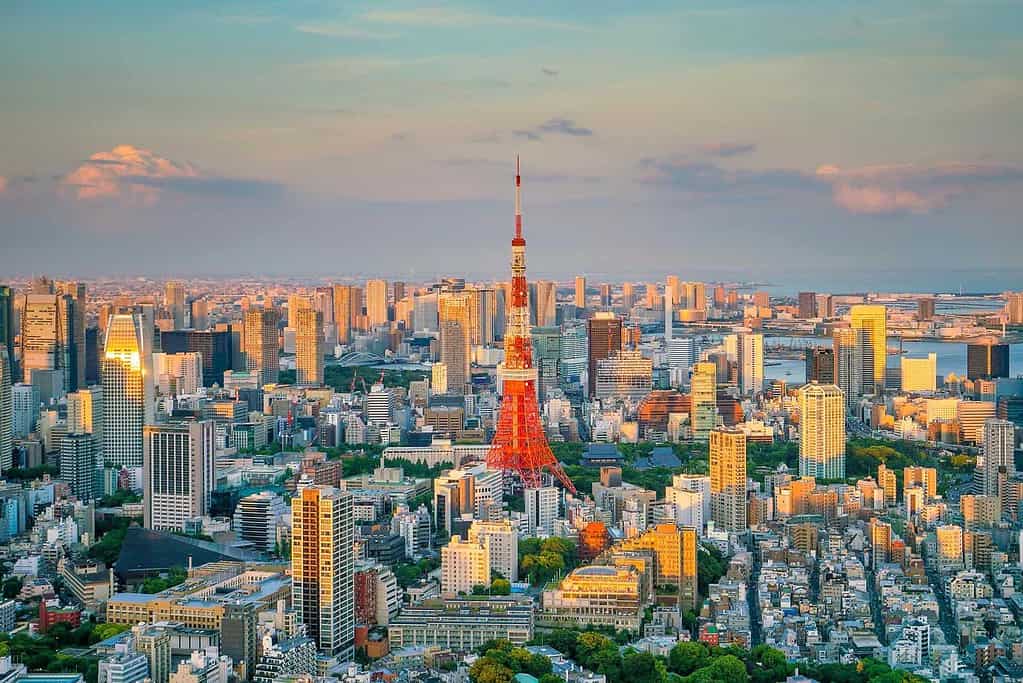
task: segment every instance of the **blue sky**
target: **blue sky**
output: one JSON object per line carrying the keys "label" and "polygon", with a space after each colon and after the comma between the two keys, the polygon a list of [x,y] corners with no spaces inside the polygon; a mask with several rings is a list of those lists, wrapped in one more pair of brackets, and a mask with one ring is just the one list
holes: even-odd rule
{"label": "blue sky", "polygon": [[523,155],[526,227],[532,273],[652,274],[714,268],[730,272],[923,269],[948,264],[967,269],[1014,268],[1023,258],[1020,217],[1023,206],[1023,83],[1023,5],[1014,1],[936,2],[441,3],[257,2],[15,2],[0,4],[0,237],[0,270],[75,274],[260,272],[294,274],[504,272],[510,219],[512,159]]}

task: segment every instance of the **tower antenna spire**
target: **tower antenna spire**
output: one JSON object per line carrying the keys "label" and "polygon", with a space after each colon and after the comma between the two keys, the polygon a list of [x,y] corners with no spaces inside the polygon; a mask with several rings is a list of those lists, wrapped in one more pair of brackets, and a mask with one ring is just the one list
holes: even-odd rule
{"label": "tower antenna spire", "polygon": [[522,238],[521,198],[521,181],[519,156],[516,154],[515,198],[515,238]]}

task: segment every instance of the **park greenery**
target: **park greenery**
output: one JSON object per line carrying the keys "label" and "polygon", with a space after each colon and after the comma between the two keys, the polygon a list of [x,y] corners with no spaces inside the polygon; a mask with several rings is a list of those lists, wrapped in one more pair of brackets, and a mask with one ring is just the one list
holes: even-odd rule
{"label": "park greenery", "polygon": [[519,565],[519,576],[529,581],[532,586],[541,586],[573,569],[577,563],[576,546],[572,541],[559,537],[551,537],[546,539],[528,538],[520,540],[518,545]]}
{"label": "park greenery", "polygon": [[86,648],[128,629],[128,625],[112,624],[98,624],[92,621],[87,621],[76,628],[60,623],[51,626],[45,634],[34,636],[22,633],[13,636],[8,633],[0,632],[0,657],[9,655],[13,660],[24,664],[32,672],[64,673],[75,672],[83,674],[87,683],[96,683],[98,674],[98,659],[93,656],[79,656],[61,652],[66,648]]}
{"label": "park greenery", "polygon": [[[747,650],[736,647],[711,647],[699,642],[679,642],[665,658],[628,647],[621,648],[615,640],[599,632],[558,629],[542,636],[542,642],[589,670],[607,677],[608,683],[714,683],[724,680],[733,683],[780,683],[796,671],[797,666],[787,661],[782,652],[765,645],[759,645]],[[480,657],[470,668],[470,677],[473,683],[508,683],[516,673],[526,673],[539,679],[541,683],[554,683],[561,678],[552,675],[550,661],[505,641],[491,641],[480,649]],[[853,664],[799,664],[800,673],[818,680],[839,683],[922,683],[923,679],[903,671],[892,670],[886,663],[873,659],[865,659]]]}
{"label": "park greenery", "polygon": [[146,578],[141,585],[139,592],[147,594],[155,594],[174,586],[181,584],[187,579],[187,571],[181,567],[171,567],[165,576],[153,577]]}
{"label": "park greenery", "polygon": [[113,565],[120,554],[121,549],[128,527],[134,522],[142,522],[137,518],[97,516],[96,527],[98,541],[89,547],[88,554],[90,558],[103,563],[109,567]]}
{"label": "park greenery", "polygon": [[433,558],[425,558],[413,563],[401,563],[392,568],[397,582],[404,589],[417,584],[440,566],[439,561]]}
{"label": "park greenery", "polygon": [[3,475],[6,480],[11,481],[30,481],[40,479],[45,475],[53,477],[59,476],[59,470],[56,466],[50,465],[40,465],[40,466],[24,468],[14,467],[4,470]]}
{"label": "park greenery", "polygon": [[104,508],[120,507],[125,504],[138,503],[142,501],[142,496],[128,489],[119,489],[112,494],[102,497],[99,503],[99,507]]}

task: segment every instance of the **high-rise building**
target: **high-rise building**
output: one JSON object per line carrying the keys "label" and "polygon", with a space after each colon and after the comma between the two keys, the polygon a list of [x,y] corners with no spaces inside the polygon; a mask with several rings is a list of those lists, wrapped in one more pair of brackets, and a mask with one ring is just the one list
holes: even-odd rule
{"label": "high-rise building", "polygon": [[144,469],[145,473],[144,520],[146,528],[171,531],[182,530],[187,520],[208,514],[215,483],[214,463],[215,443],[215,426],[212,420],[173,422],[146,426],[144,432]]}
{"label": "high-rise building", "polygon": [[706,311],[706,285],[702,282],[685,282],[681,284],[681,295],[679,303],[684,308],[689,310]]}
{"label": "high-rise building", "polygon": [[64,383],[66,390],[74,391],[85,386],[86,342],[86,287],[83,282],[59,281],[54,284],[58,296],[59,320],[63,328],[60,334],[64,344],[62,366],[65,378]]}
{"label": "high-rise building", "polygon": [[[0,343],[0,476],[13,466],[13,457],[14,411],[12,389],[12,364],[8,355],[8,348]],[[0,305],[4,304],[0,299]]]}
{"label": "high-rise building", "polygon": [[884,389],[887,358],[887,338],[886,307],[882,305],[853,305],[850,311],[851,328],[864,331],[864,344],[866,351],[863,355],[863,380],[864,390],[870,393],[881,393]]}
{"label": "high-rise building", "polygon": [[747,396],[760,394],[763,389],[764,372],[763,367],[763,335],[759,333],[741,332],[737,336],[738,382],[740,393]]}
{"label": "high-rise building", "polygon": [[811,319],[817,317],[817,296],[816,292],[799,292],[798,297],[798,317],[802,319]]}
{"label": "high-rise building", "polygon": [[935,315],[935,299],[932,297],[925,297],[918,300],[917,305],[918,303],[917,317],[918,321],[932,321]]}
{"label": "high-rise building", "polygon": [[717,365],[708,361],[695,364],[691,379],[691,397],[692,411],[691,420],[693,439],[704,440],[709,439],[711,432],[717,423],[717,398],[716,389]]}
{"label": "high-rise building", "polygon": [[812,383],[800,388],[798,392],[800,415],[799,474],[803,477],[815,477],[819,479],[840,479],[845,477],[845,403],[842,391],[838,386]]}
{"label": "high-rise building", "polygon": [[936,353],[931,353],[925,358],[911,358],[907,356],[901,356],[901,390],[906,393],[923,392],[935,392],[937,382],[937,357]]}
{"label": "high-rise building", "polygon": [[24,438],[34,431],[39,417],[40,408],[39,393],[37,388],[30,384],[18,383],[11,386],[12,420],[14,438]]}
{"label": "high-rise building", "polygon": [[[224,372],[234,368],[234,328],[228,323],[223,329],[209,330],[182,330],[165,332],[160,335],[161,343],[160,351],[166,354],[196,353],[200,355],[202,368],[200,382],[207,387],[212,387],[214,383],[223,386],[224,380]],[[274,329],[274,344],[276,347],[276,329]]]}
{"label": "high-rise building", "polygon": [[477,345],[490,346],[494,344],[496,324],[497,304],[496,291],[491,288],[478,288],[470,291],[472,307],[470,311],[471,321],[471,345]]}
{"label": "high-rise building", "polygon": [[674,506],[674,515],[675,523],[679,526],[696,528],[702,536],[706,522],[711,520],[711,478],[705,475],[693,474],[674,474],[671,486],[665,489],[665,500]]}
{"label": "high-rise building", "polygon": [[859,401],[863,394],[864,368],[863,356],[864,348],[863,341],[864,335],[861,331],[850,328],[835,328],[833,334],[834,375],[835,383],[842,391],[845,397],[847,409],[852,409]]}
{"label": "high-rise building", "polygon": [[536,299],[534,303],[536,313],[535,320],[536,327],[552,327],[557,323],[556,311],[556,282],[540,280],[535,282]]}
{"label": "high-rise building", "polygon": [[574,286],[574,304],[577,309],[578,310],[582,311],[586,309],[586,277],[581,275],[575,277]]}
{"label": "high-rise building", "polygon": [[370,329],[387,324],[388,320],[388,286],[386,281],[381,279],[367,280],[365,288],[365,301],[367,320],[367,324]]}
{"label": "high-rise building", "polygon": [[130,313],[118,313],[111,316],[108,324],[103,357],[101,365],[103,406],[103,456],[106,462],[116,467],[138,468],[143,466],[143,425],[152,420],[152,395],[149,386],[150,378],[145,377],[146,367],[151,367],[150,350],[146,344],[148,338],[143,334],[141,317]]}
{"label": "high-rise building", "polygon": [[90,502],[96,497],[95,484],[97,477],[97,460],[96,441],[92,434],[70,433],[61,440],[60,476],[69,486],[73,494],[80,500],[84,502]]}
{"label": "high-rise building", "polygon": [[88,434],[93,436],[93,443],[99,464],[103,464],[102,451],[104,443],[103,416],[103,395],[101,386],[91,386],[67,395],[67,424],[68,434]]}
{"label": "high-rise building", "polygon": [[963,528],[957,525],[943,525],[937,527],[935,531],[937,547],[938,569],[943,572],[958,570],[963,568]]}
{"label": "high-rise building", "polygon": [[198,331],[207,330],[209,327],[208,302],[205,297],[200,297],[192,300],[189,305],[189,309],[190,327]]}
{"label": "high-rise building", "polygon": [[534,365],[537,369],[538,375],[537,379],[540,397],[541,401],[561,385],[561,349],[562,333],[560,328],[555,327],[535,328],[531,330]]}
{"label": "high-rise building", "polygon": [[920,486],[924,491],[927,498],[933,498],[937,496],[937,472],[936,468],[916,466],[903,468],[903,487],[904,491],[914,486]]}
{"label": "high-rise building", "polygon": [[440,362],[431,365],[431,392],[434,394],[444,394],[448,392],[448,383],[447,364]]}
{"label": "high-rise building", "polygon": [[153,359],[155,382],[160,394],[167,396],[189,395],[196,394],[203,385],[203,358],[201,353],[195,352],[188,353],[153,353]]}
{"label": "high-rise building", "polygon": [[352,303],[352,289],[351,285],[334,284],[332,300],[334,309],[333,319],[336,329],[338,343],[344,345],[351,342],[351,335],[353,314]]}
{"label": "high-rise building", "polygon": [[275,548],[277,541],[277,526],[285,514],[286,510],[284,500],[273,491],[261,491],[242,498],[236,507],[233,519],[233,529],[240,539],[253,545],[260,550],[271,551]]}
{"label": "high-rise building", "polygon": [[967,376],[970,380],[1005,378],[1010,377],[1010,348],[1008,344],[1000,344],[990,340],[980,343],[967,343]]}
{"label": "high-rise building", "polygon": [[1010,324],[1016,325],[1023,324],[1023,292],[1005,292],[1006,301],[1005,310],[1007,321]]}
{"label": "high-rise building", "polygon": [[438,311],[440,331],[439,345],[440,349],[440,361],[446,365],[448,378],[448,392],[458,394],[465,393],[470,380],[471,341],[470,310],[472,304],[470,292],[463,291],[442,292],[438,299]]}
{"label": "high-rise building", "polygon": [[292,602],[299,619],[321,652],[329,656],[349,656],[353,650],[355,618],[354,601],[354,528],[352,496],[347,492],[326,486],[311,486],[304,489],[292,499]]}
{"label": "high-rise building", "polygon": [[[1004,503],[1003,487],[999,481],[1007,481],[1015,475],[1014,449],[1015,445],[1015,427],[1013,422],[991,418],[984,423],[983,458],[978,458],[976,479],[978,483],[977,492],[983,495],[1002,498]],[[1003,509],[1010,507],[1003,504]]]}
{"label": "high-rise building", "polygon": [[272,384],[278,381],[280,363],[278,345],[278,314],[273,308],[250,308],[245,315],[245,324],[244,345],[247,369],[258,374],[261,384]]}
{"label": "high-rise building", "polygon": [[599,288],[600,306],[604,308],[610,308],[612,300],[611,285],[607,283],[602,283]]}
{"label": "high-rise building", "polygon": [[625,282],[622,286],[622,309],[626,312],[630,311],[635,304],[635,293],[634,284],[631,282]]}
{"label": "high-rise building", "polygon": [[493,521],[475,520],[469,528],[468,539],[470,543],[482,541],[487,547],[490,563],[490,569],[511,582],[518,581],[518,528],[511,520],[507,519]]}
{"label": "high-rise building", "polygon": [[696,610],[698,597],[697,582],[697,554],[699,545],[697,530],[690,528],[680,528],[673,524],[659,524],[635,537],[626,539],[619,544],[618,548],[625,551],[649,549],[653,551],[655,556],[655,585],[674,585],[678,587],[678,606],[683,610]]}
{"label": "high-rise building", "polygon": [[832,294],[822,293],[818,293],[816,296],[816,302],[817,316],[824,319],[834,318],[834,303]]}
{"label": "high-rise building", "polygon": [[30,381],[32,370],[61,370],[65,352],[64,347],[65,341],[60,333],[68,327],[60,322],[63,307],[55,294],[51,291],[42,293],[26,293],[23,297],[21,320],[21,360],[20,367],[23,379]]}
{"label": "high-rise building", "polygon": [[448,544],[441,550],[441,592],[446,595],[454,595],[460,593],[470,594],[475,585],[490,586],[491,569],[489,548],[484,538],[477,537],[477,540],[463,539],[458,535],[453,535]]}
{"label": "high-rise building", "polygon": [[721,427],[711,431],[710,437],[709,465],[711,485],[711,516],[716,528],[731,532],[741,532],[747,528],[747,512],[746,437],[743,431],[737,428]]}
{"label": "high-rise building", "polygon": [[[324,340],[323,317],[321,312],[310,309],[299,309],[295,326],[296,330],[296,385],[319,386],[323,384],[324,376]],[[387,294],[385,285],[383,293]]]}
{"label": "high-rise building", "polygon": [[690,337],[673,337],[667,348],[668,354],[668,363],[670,378],[670,382],[673,387],[678,387],[687,382],[690,369],[697,360],[699,352],[696,338]]}
{"label": "high-rise building", "polygon": [[21,376],[18,371],[15,347],[14,291],[8,286],[0,284],[0,345],[5,347],[10,365],[11,383],[17,382]]}
{"label": "high-rise building", "polygon": [[528,488],[524,490],[525,507],[528,535],[536,537],[546,537],[552,535],[554,530],[554,523],[558,516],[559,496],[557,489],[551,486],[544,487]]}
{"label": "high-rise building", "polygon": [[181,329],[185,327],[185,301],[186,297],[184,287],[182,283],[177,281],[168,281],[165,286],[165,294],[164,301],[165,307],[173,322],[174,329]]}
{"label": "high-rise building", "polygon": [[599,359],[596,364],[596,383],[594,397],[602,399],[619,398],[637,401],[649,394],[652,389],[652,376],[653,368],[651,359],[644,357],[640,351],[620,350],[611,353],[607,358]]}
{"label": "high-rise building", "polygon": [[834,348],[816,347],[805,348],[805,377],[807,382],[815,381],[822,384],[836,384]]}
{"label": "high-rise building", "polygon": [[589,395],[594,396],[596,391],[597,369],[597,362],[607,358],[613,353],[622,350],[622,320],[610,312],[602,311],[597,313],[588,320],[588,349]]}

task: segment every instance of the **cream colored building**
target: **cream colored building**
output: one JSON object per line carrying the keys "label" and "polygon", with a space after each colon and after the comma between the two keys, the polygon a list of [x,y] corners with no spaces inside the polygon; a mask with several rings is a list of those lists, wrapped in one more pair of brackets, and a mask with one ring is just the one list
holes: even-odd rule
{"label": "cream colored building", "polygon": [[735,428],[720,427],[713,430],[710,435],[709,465],[711,485],[711,516],[716,528],[732,532],[740,532],[747,528],[747,455],[745,433]]}
{"label": "cream colored building", "polygon": [[798,392],[800,418],[799,471],[800,476],[810,476],[820,479],[841,479],[845,477],[845,451],[846,447],[845,430],[845,400],[842,390],[836,385],[821,385],[814,382],[801,387]]}
{"label": "cream colored building", "polygon": [[871,394],[884,390],[887,358],[887,342],[886,307],[882,305],[853,305],[850,311],[851,325],[853,329],[864,330],[865,335],[864,342],[867,351],[864,355],[864,377],[863,382],[865,391],[869,389]]}
{"label": "cream colored building", "polygon": [[485,521],[475,520],[469,528],[468,539],[472,544],[483,540],[488,549],[491,570],[498,573],[505,578],[513,582],[518,581],[518,528],[508,518],[496,521]]}
{"label": "cream colored building", "polygon": [[454,535],[442,550],[441,583],[442,594],[455,595],[461,593],[470,594],[474,586],[480,585],[489,586],[491,571],[490,554],[486,541],[482,538],[472,541]]}
{"label": "cream colored building", "polygon": [[936,391],[937,375],[937,357],[936,353],[931,353],[925,358],[911,358],[904,355],[901,359],[901,390],[906,393],[932,392]]}

